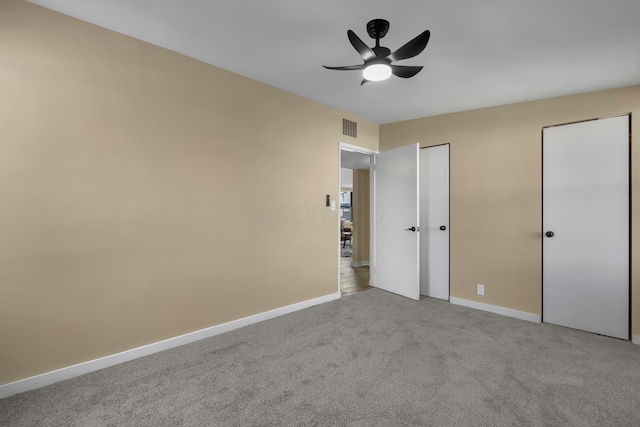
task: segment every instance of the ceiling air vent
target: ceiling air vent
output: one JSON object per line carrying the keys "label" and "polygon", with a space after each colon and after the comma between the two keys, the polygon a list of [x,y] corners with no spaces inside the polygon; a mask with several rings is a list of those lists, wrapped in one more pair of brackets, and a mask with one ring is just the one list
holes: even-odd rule
{"label": "ceiling air vent", "polygon": [[346,119],[343,119],[343,135],[349,136],[355,138],[357,138],[357,123]]}

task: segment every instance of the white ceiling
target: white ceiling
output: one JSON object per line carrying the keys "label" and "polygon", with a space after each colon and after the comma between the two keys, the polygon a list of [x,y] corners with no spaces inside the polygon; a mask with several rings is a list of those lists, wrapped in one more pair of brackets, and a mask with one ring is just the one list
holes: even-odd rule
{"label": "white ceiling", "polygon": [[[37,4],[172,50],[381,124],[420,117],[562,95],[640,84],[640,0],[349,0],[233,0],[32,0]],[[329,71],[321,65],[341,66],[361,63],[362,59],[349,43],[346,33],[351,28],[366,44],[374,45],[366,31],[366,23],[373,18],[387,19],[391,23],[389,33],[380,43],[393,51],[426,29],[431,30],[431,39],[425,51],[401,64],[426,66],[421,72],[410,80],[393,77],[387,81],[360,86],[361,74],[357,71]]]}

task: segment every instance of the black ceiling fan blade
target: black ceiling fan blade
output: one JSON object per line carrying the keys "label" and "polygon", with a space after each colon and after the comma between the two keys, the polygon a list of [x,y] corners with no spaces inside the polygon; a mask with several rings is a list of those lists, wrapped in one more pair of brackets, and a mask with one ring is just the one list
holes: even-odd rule
{"label": "black ceiling fan blade", "polygon": [[348,30],[347,34],[350,42],[354,48],[358,51],[365,61],[375,58],[376,56],[372,49],[367,46],[352,30]]}
{"label": "black ceiling fan blade", "polygon": [[362,70],[365,68],[364,64],[359,65],[344,66],[338,67],[332,67],[323,65],[324,68],[332,70]]}
{"label": "black ceiling fan blade", "polygon": [[423,66],[411,66],[391,65],[392,74],[399,77],[404,78],[409,78],[414,76],[423,69]]}
{"label": "black ceiling fan blade", "polygon": [[427,30],[422,33],[404,45],[394,52],[388,57],[392,62],[401,60],[411,58],[421,53],[425,48],[429,40],[431,31]]}

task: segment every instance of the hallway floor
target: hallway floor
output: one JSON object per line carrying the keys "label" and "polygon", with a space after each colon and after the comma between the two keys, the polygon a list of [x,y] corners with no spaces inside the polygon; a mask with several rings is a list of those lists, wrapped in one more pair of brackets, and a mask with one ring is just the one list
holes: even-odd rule
{"label": "hallway floor", "polygon": [[357,267],[351,267],[352,257],[341,257],[340,268],[340,290],[342,296],[350,295],[365,290],[370,289],[369,282],[369,266]]}

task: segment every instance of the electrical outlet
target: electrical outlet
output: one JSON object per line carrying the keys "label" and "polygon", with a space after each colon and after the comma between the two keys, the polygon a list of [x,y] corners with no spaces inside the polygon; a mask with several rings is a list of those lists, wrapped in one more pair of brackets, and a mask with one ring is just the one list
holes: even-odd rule
{"label": "electrical outlet", "polygon": [[484,285],[480,284],[477,284],[477,295],[482,296],[484,296]]}

